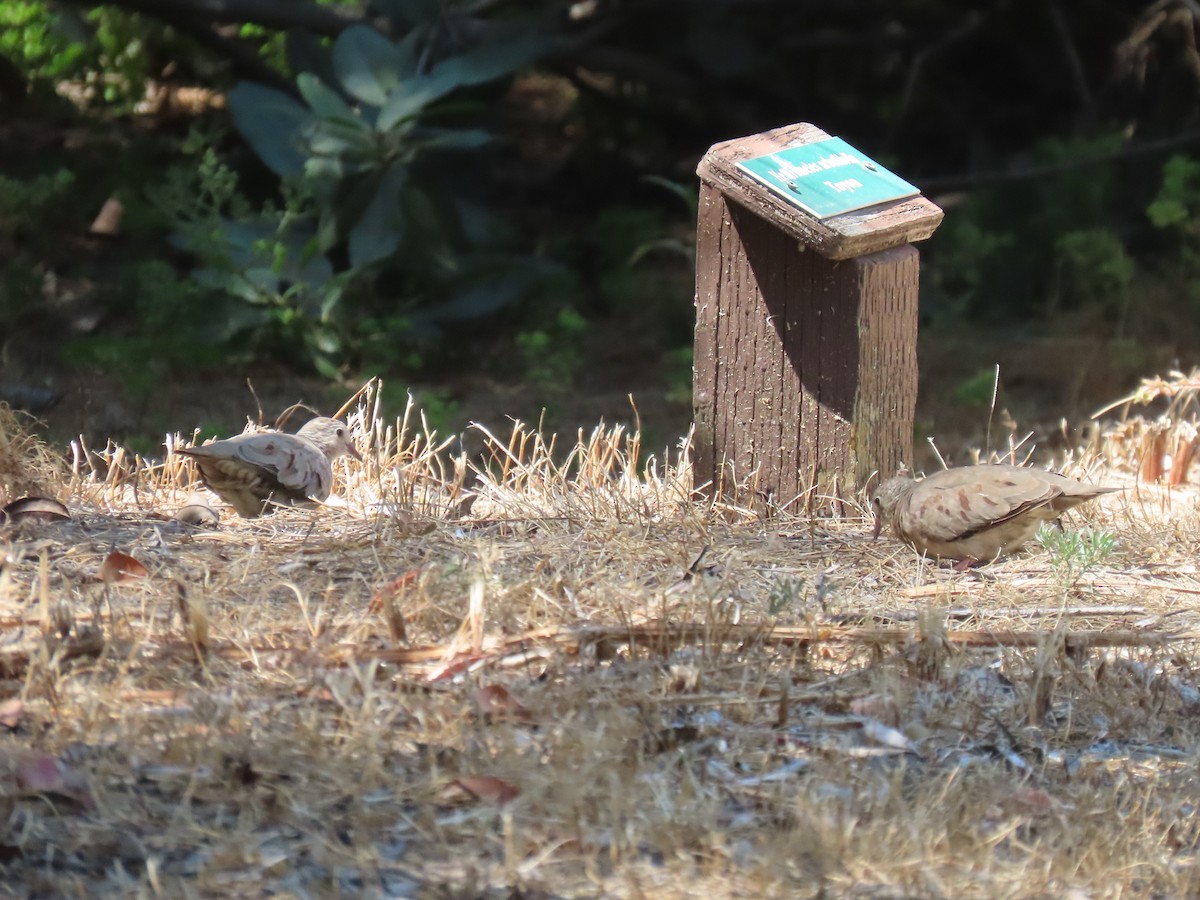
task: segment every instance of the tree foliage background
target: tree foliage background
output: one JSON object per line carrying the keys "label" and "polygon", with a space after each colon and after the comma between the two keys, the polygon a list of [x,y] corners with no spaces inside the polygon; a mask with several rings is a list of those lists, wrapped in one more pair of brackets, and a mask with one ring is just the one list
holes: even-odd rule
{"label": "tree foliage background", "polygon": [[[401,381],[491,370],[535,384],[544,400],[586,385],[595,355],[648,361],[659,391],[680,398],[687,387],[696,161],[715,141],[806,120],[845,138],[919,186],[949,212],[943,228],[923,247],[922,322],[930,347],[951,346],[966,333],[1013,342],[1094,338],[1101,354],[1136,371],[1164,359],[1192,363],[1200,346],[1200,103],[1197,7],[1189,2],[995,2],[738,0],[379,0],[369,4],[257,0],[128,0],[102,5],[0,1],[0,255],[0,326],[10,370],[23,377],[48,364],[98,368],[143,394],[181,373],[268,361],[337,379],[384,373]],[[968,408],[990,394],[991,382],[969,367],[954,376],[955,397]],[[88,225],[108,198],[124,211],[119,230],[97,235]]]}

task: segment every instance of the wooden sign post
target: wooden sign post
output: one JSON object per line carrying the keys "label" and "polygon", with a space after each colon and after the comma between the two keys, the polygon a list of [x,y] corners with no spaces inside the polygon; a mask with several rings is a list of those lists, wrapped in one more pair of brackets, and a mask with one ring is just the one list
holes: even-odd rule
{"label": "wooden sign post", "polygon": [[911,243],[929,237],[941,222],[943,210],[919,195],[917,189],[819,128],[801,123],[712,146],[697,168],[701,183],[698,229],[693,403],[695,419],[694,480],[698,489],[732,498],[770,497],[775,506],[813,511],[849,489],[860,488],[875,471],[888,478],[902,462],[911,464],[913,420],[917,388],[916,334],[919,255]]}

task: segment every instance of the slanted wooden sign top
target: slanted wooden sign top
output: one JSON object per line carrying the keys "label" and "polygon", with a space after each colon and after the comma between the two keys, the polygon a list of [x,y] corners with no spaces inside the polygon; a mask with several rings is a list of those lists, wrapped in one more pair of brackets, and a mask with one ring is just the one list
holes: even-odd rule
{"label": "slanted wooden sign top", "polygon": [[839,137],[788,147],[772,153],[738,162],[738,167],[785,199],[818,218],[823,219],[887,202],[918,196],[920,190],[858,151]]}
{"label": "slanted wooden sign top", "polygon": [[[916,188],[820,128],[807,123],[797,123],[765,132],[715,144],[704,156],[697,169],[702,181],[720,191],[724,196],[830,260],[846,260],[929,238],[942,219],[942,210],[918,193]],[[818,189],[823,189],[837,199],[838,206],[818,206]],[[794,182],[800,194],[787,185]]]}

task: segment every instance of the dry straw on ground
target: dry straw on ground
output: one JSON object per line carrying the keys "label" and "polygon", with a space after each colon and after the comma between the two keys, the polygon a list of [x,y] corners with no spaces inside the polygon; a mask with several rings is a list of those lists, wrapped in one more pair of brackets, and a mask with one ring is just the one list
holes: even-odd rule
{"label": "dry straw on ground", "polygon": [[483,459],[456,458],[413,420],[383,424],[368,393],[350,418],[366,462],[338,461],[337,500],[326,508],[242,521],[225,510],[219,528],[191,528],[171,518],[195,488],[181,456],[150,463],[116,448],[75,448],[72,471],[51,472],[46,452],[6,417],[3,440],[73,511],[70,521],[18,521],[4,527],[0,576],[0,895],[29,897],[768,896],[1183,896],[1197,893],[1199,676],[1195,668],[1198,535],[1195,490],[1139,484],[1128,471],[1091,472],[1129,488],[1069,517],[1068,528],[1108,529],[1118,537],[1114,554],[1090,567],[1039,549],[965,575],[927,564],[890,539],[871,543],[864,519],[764,518],[692,495],[686,453],[645,459],[636,433],[601,427],[561,447],[517,424],[505,435],[481,429]]}

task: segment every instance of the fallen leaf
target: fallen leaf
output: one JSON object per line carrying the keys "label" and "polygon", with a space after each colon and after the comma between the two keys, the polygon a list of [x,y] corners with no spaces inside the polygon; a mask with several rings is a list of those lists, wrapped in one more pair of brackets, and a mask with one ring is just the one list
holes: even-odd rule
{"label": "fallen leaf", "polygon": [[0,703],[0,725],[10,729],[16,729],[23,717],[24,713],[24,705],[18,698],[11,698]]}
{"label": "fallen leaf", "polygon": [[1061,802],[1044,790],[1037,788],[1023,788],[1018,789],[1007,796],[1004,801],[1004,805],[1011,810],[1019,810],[1029,814],[1042,814],[1051,812],[1061,807]]}
{"label": "fallen leaf", "polygon": [[383,611],[385,602],[401,597],[415,582],[422,571],[419,567],[405,572],[382,587],[375,593],[368,607],[368,613],[378,613]]}
{"label": "fallen leaf", "polygon": [[178,510],[173,518],[184,524],[199,527],[216,527],[219,522],[219,514],[206,504],[198,503],[189,503]]}
{"label": "fallen leaf", "polygon": [[7,504],[0,512],[0,523],[27,521],[38,522],[47,522],[71,518],[69,511],[65,505],[51,498],[37,497],[24,497]]}
{"label": "fallen leaf", "polygon": [[515,699],[509,690],[501,684],[487,684],[474,687],[471,692],[471,698],[478,714],[485,719],[490,720],[508,719],[527,723],[533,719],[532,713]]}
{"label": "fallen leaf", "polygon": [[70,768],[57,757],[22,748],[1,748],[0,753],[0,796],[21,797],[42,794],[55,794],[74,799],[87,809],[93,809],[95,804],[84,777]]}
{"label": "fallen leaf", "polygon": [[149,573],[145,566],[134,557],[121,551],[113,550],[108,555],[100,566],[98,576],[100,580],[106,583],[117,583],[130,581],[148,577]]}
{"label": "fallen leaf", "polygon": [[119,236],[124,210],[122,203],[114,197],[110,197],[105,201],[90,227],[90,233],[109,237]]}
{"label": "fallen leaf", "polygon": [[503,803],[516,799],[520,792],[515,786],[497,777],[485,775],[475,775],[457,778],[448,783],[440,792],[439,797],[443,802],[452,803],[474,802]]}

